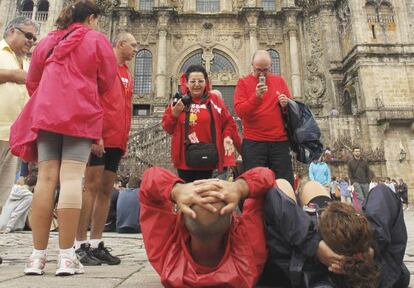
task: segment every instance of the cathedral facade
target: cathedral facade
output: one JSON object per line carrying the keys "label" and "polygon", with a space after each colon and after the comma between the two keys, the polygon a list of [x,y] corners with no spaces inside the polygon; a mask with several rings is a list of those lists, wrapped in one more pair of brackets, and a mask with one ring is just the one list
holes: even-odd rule
{"label": "cathedral facade", "polygon": [[[414,0],[408,0],[127,0],[97,1],[105,11],[100,28],[111,39],[120,31],[129,31],[135,36],[139,44],[139,50],[134,61],[129,64],[135,80],[134,87],[133,129],[139,131],[159,123],[166,104],[179,87],[179,77],[188,66],[194,63],[202,63],[206,68],[214,88],[222,91],[226,103],[233,111],[233,94],[238,78],[251,72],[251,55],[257,49],[267,49],[272,57],[272,71],[284,77],[294,97],[310,106],[322,130],[324,145],[331,149],[333,174],[346,176],[346,163],[353,145],[360,145],[374,174],[379,177],[404,178],[410,187],[414,187],[414,177],[411,172],[414,167]],[[59,12],[70,1],[56,0],[0,0],[0,27],[3,31],[5,24],[17,15],[26,15],[39,23],[41,36],[51,30]]]}

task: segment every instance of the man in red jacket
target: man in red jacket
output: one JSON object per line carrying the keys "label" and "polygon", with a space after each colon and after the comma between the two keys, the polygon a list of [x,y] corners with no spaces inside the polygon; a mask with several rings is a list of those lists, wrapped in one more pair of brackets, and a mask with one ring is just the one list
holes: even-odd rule
{"label": "man in red jacket", "polygon": [[268,52],[264,50],[259,50],[254,53],[252,60],[253,73],[240,79],[237,84],[234,97],[234,107],[237,114],[242,119],[243,129],[242,158],[245,170],[261,166],[270,168],[278,178],[285,178],[293,187],[293,172],[288,137],[284,125],[282,113],[291,97],[289,90],[283,78],[277,75],[270,73],[271,63],[271,58]]}
{"label": "man in red jacket", "polygon": [[[262,210],[265,193],[275,184],[273,172],[267,168],[259,167],[246,172],[234,182],[229,182],[215,179],[201,180],[186,184],[174,174],[164,168],[154,167],[145,171],[141,185],[141,192],[140,196],[141,208],[140,223],[147,255],[152,265],[161,277],[161,281],[164,287],[253,287],[262,271],[267,255],[264,232]],[[243,215],[235,214],[233,210],[242,198],[246,198],[243,209]],[[174,206],[179,208],[182,212],[174,213]]]}
{"label": "man in red jacket", "polygon": [[[98,143],[93,145],[87,168],[85,173],[81,215],[75,245],[77,254],[84,265],[100,265],[104,263],[111,265],[116,265],[120,263],[120,259],[110,254],[101,239],[110,205],[111,194],[116,176],[117,169],[122,156],[126,152],[131,120],[131,107],[133,83],[131,75],[128,69],[127,62],[133,59],[137,52],[138,46],[134,36],[129,33],[121,32],[114,40],[114,51],[118,64],[118,71],[116,80],[111,90],[102,97],[101,102],[104,112],[104,121],[102,133],[102,138]],[[87,241],[87,230],[91,223],[90,242]]]}

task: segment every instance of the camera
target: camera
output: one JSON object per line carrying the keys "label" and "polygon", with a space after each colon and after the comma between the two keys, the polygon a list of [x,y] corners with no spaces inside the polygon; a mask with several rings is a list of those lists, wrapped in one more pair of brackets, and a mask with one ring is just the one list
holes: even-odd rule
{"label": "camera", "polygon": [[190,105],[191,103],[191,96],[186,94],[187,95],[182,95],[182,94],[178,92],[174,95],[173,100],[173,105],[175,105],[181,98],[182,103],[186,106]]}

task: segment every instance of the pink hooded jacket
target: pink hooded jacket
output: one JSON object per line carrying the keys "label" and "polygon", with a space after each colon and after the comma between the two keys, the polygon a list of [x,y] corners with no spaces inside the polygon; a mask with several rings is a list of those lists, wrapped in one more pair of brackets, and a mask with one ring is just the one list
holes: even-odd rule
{"label": "pink hooded jacket", "polygon": [[39,130],[44,130],[81,138],[98,139],[102,136],[103,112],[99,97],[112,87],[117,71],[116,59],[109,41],[104,35],[80,23],[75,23],[63,30],[56,30],[49,33],[36,47],[33,53],[26,83],[30,98],[23,110],[11,127],[10,144],[13,154],[27,161],[37,161],[36,141]]}

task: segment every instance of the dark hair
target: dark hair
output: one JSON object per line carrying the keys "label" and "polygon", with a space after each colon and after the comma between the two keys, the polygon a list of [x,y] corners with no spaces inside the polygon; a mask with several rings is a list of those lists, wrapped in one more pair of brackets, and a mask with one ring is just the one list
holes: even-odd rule
{"label": "dark hair", "polygon": [[322,238],[333,251],[339,254],[346,256],[343,266],[345,280],[354,288],[374,288],[378,287],[379,281],[379,270],[375,263],[370,251],[372,244],[372,233],[367,218],[363,215],[359,213],[350,205],[338,202],[333,202],[327,206],[323,213],[319,223],[319,231]]}
{"label": "dark hair", "polygon": [[28,187],[35,186],[37,182],[37,176],[33,175],[28,175],[30,176],[26,176],[24,180],[25,185],[30,186]]}
{"label": "dark hair", "polygon": [[352,152],[353,151],[357,149],[361,150],[362,149],[358,146],[353,146],[352,148]]}
{"label": "dark hair", "polygon": [[80,0],[72,4],[67,6],[61,11],[59,16],[56,21],[56,25],[58,29],[65,29],[69,26],[74,23],[83,23],[89,15],[94,15],[96,18],[100,13],[100,11],[93,1],[89,0]]}
{"label": "dark hair", "polygon": [[132,174],[129,179],[128,184],[128,188],[139,188],[139,187],[141,183],[141,179],[137,176],[139,175],[133,174]]}
{"label": "dark hair", "polygon": [[208,75],[205,69],[202,65],[192,65],[188,67],[185,73],[187,82],[190,74],[194,72],[199,72],[203,73],[205,80],[208,81]]}

